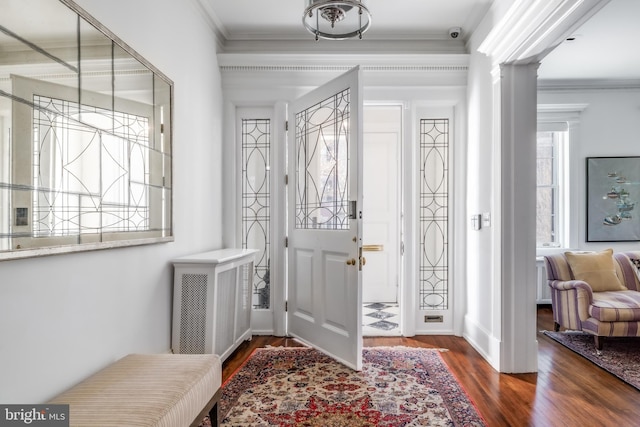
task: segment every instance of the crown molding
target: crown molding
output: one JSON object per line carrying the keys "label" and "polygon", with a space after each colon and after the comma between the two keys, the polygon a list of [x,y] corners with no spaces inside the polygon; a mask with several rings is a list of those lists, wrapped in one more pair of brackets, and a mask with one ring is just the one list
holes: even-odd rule
{"label": "crown molding", "polygon": [[569,113],[579,113],[586,109],[589,104],[582,103],[578,104],[538,104],[537,108],[538,114],[552,113],[556,114],[563,113],[571,114]]}
{"label": "crown molding", "polygon": [[284,70],[299,71],[340,71],[358,65],[366,70],[377,71],[388,71],[392,70],[407,71],[429,71],[468,72],[469,54],[352,54],[348,55],[324,54],[255,54],[221,53],[217,55],[219,65],[222,70],[269,70],[280,71]]}
{"label": "crown molding", "polygon": [[526,0],[515,0],[503,17],[493,28],[479,47],[479,51],[491,57],[494,64],[509,63],[527,63],[538,62],[570,34],[609,2],[611,0],[548,0],[544,1]]}
{"label": "crown molding", "polygon": [[305,54],[311,53],[316,54],[357,54],[366,53],[387,54],[396,53],[419,54],[431,53],[452,54],[460,54],[469,53],[463,40],[428,40],[406,39],[373,40],[369,39],[357,40],[322,40],[316,41],[312,39],[272,39],[266,38],[262,40],[225,40],[222,52],[227,53],[262,53],[267,52],[288,54],[292,53]]}
{"label": "crown molding", "polygon": [[467,80],[469,55],[424,55],[402,54],[393,55],[375,54],[343,55],[311,54],[218,54],[218,62],[223,78],[223,87],[254,88],[256,84],[263,88],[315,87],[321,81],[332,78],[357,66],[363,71],[363,83],[369,87],[439,87],[465,87]]}
{"label": "crown molding", "polygon": [[218,53],[224,49],[224,45],[227,39],[228,33],[222,22],[217,16],[207,0],[190,0],[190,1],[196,10],[213,32],[216,40]]}
{"label": "crown molding", "polygon": [[634,79],[621,80],[617,79],[545,79],[543,80],[538,80],[538,91],[545,92],[586,91],[621,90],[640,90],[640,79]]}
{"label": "crown molding", "polygon": [[[443,34],[442,31],[422,31],[388,32],[380,31],[372,32],[368,31],[363,35],[363,39],[331,40],[324,40],[324,43],[330,43],[334,44],[351,40],[358,43],[362,43],[366,41],[381,42],[390,40],[397,41],[417,41],[421,42],[430,41],[446,41],[452,43],[459,43],[464,44],[466,40],[465,35],[453,40],[447,33]],[[231,34],[224,30],[225,38],[230,42],[244,42],[265,40],[278,41],[294,40],[301,41],[310,41],[314,43],[323,43],[320,41],[315,41],[314,34],[307,32],[302,26],[299,31],[295,32],[289,31],[279,31],[276,28],[273,32],[243,31],[245,32],[237,31]]]}

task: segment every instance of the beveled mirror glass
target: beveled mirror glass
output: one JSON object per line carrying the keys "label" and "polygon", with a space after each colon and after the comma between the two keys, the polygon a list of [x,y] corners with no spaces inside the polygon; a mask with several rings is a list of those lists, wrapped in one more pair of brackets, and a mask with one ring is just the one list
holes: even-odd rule
{"label": "beveled mirror glass", "polygon": [[3,0],[0,29],[0,260],[168,241],[172,240],[171,120],[173,82],[73,2],[69,0]]}

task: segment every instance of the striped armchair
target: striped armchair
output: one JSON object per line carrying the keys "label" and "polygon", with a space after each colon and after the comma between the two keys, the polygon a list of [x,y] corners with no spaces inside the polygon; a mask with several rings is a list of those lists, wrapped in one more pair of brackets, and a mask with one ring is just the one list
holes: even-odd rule
{"label": "striped armchair", "polygon": [[548,284],[550,286],[555,330],[559,331],[561,327],[573,330],[579,330],[594,335],[594,344],[599,351],[603,348],[604,337],[640,336],[640,283],[638,274],[640,266],[640,251],[613,253],[615,272],[626,290],[594,292],[589,284],[582,280],[576,280],[566,256],[562,254],[545,256]]}

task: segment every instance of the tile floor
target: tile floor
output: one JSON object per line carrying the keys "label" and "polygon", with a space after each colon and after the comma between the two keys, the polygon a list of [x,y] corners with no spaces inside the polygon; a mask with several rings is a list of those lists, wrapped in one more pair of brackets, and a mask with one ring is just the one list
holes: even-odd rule
{"label": "tile floor", "polygon": [[363,336],[400,336],[399,321],[399,306],[395,303],[365,303],[363,307],[363,326],[362,330]]}

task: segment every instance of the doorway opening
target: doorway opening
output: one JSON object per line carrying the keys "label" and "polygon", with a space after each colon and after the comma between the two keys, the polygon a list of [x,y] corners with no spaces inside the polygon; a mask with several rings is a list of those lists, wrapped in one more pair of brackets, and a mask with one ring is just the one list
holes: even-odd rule
{"label": "doorway opening", "polygon": [[401,289],[402,229],[401,225],[402,209],[401,149],[402,145],[402,104],[380,105],[364,105],[363,120],[363,255],[366,259],[366,265],[362,271],[362,293],[363,309],[362,330],[363,336],[402,336],[401,313]]}

